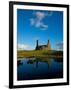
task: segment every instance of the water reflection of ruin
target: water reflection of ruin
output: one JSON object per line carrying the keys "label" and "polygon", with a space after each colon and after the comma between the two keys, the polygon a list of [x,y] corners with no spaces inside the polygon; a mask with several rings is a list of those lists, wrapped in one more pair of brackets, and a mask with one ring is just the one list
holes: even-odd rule
{"label": "water reflection of ruin", "polygon": [[36,68],[38,68],[39,64],[39,62],[43,62],[47,64],[48,66],[48,68],[50,68],[52,63],[53,59],[49,58],[33,58],[33,61],[32,59],[32,58],[28,60],[27,64],[35,64]]}
{"label": "water reflection of ruin", "polygon": [[18,66],[23,65],[23,62],[20,61],[22,60],[18,60],[17,64]]}

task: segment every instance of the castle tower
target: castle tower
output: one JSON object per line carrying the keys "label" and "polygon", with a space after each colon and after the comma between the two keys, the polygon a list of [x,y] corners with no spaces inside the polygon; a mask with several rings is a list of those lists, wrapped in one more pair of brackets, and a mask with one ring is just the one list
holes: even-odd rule
{"label": "castle tower", "polygon": [[38,39],[36,42],[36,50],[38,50]]}
{"label": "castle tower", "polygon": [[36,42],[36,46],[38,47],[38,39]]}
{"label": "castle tower", "polygon": [[51,46],[50,41],[49,39],[47,45],[48,50],[51,50]]}

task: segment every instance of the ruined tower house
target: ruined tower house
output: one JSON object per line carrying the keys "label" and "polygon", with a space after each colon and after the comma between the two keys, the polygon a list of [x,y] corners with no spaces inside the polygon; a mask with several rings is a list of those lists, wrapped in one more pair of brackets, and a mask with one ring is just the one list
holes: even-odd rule
{"label": "ruined tower house", "polygon": [[51,47],[50,40],[47,41],[49,42],[45,45],[39,45],[38,43],[38,39],[36,42],[36,48],[34,49],[39,50],[51,50]]}

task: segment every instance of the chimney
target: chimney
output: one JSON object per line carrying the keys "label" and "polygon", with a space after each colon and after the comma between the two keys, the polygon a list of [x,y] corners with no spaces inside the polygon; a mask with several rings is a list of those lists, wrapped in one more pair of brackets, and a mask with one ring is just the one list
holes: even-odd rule
{"label": "chimney", "polygon": [[38,40],[36,40],[36,50],[38,50]]}
{"label": "chimney", "polygon": [[36,47],[38,47],[38,39],[36,42]]}
{"label": "chimney", "polygon": [[51,46],[50,41],[49,39],[47,44],[48,50],[51,50]]}

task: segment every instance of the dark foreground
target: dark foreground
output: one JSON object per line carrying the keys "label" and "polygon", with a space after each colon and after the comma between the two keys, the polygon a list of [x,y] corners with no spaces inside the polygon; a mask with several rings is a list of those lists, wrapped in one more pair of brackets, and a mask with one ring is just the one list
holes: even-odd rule
{"label": "dark foreground", "polygon": [[18,58],[17,65],[17,80],[27,80],[42,79],[52,79],[59,78],[63,78],[63,58],[36,58],[32,57],[34,58]]}

